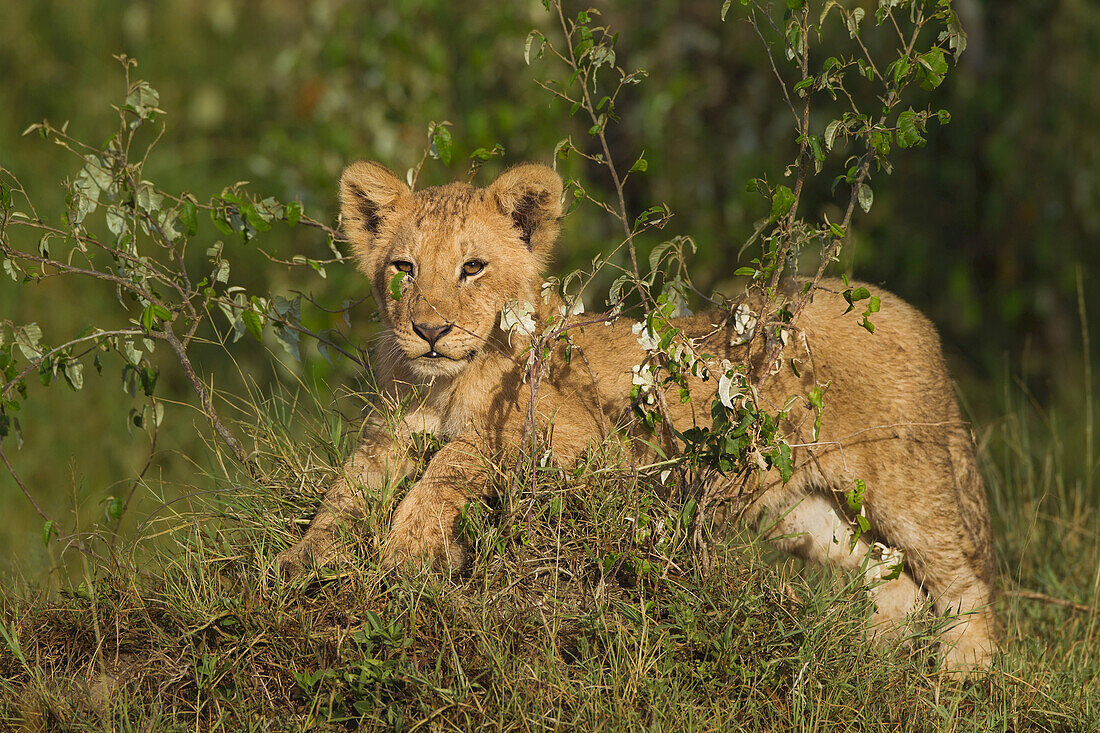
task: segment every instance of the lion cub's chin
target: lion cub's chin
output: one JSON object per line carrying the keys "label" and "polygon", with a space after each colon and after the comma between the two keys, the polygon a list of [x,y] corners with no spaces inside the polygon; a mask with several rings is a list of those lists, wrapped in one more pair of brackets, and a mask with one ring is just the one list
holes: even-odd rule
{"label": "lion cub's chin", "polygon": [[413,358],[408,358],[407,362],[414,374],[424,378],[445,377],[453,377],[468,369],[470,362],[469,358],[452,359],[447,357],[429,358],[424,356]]}

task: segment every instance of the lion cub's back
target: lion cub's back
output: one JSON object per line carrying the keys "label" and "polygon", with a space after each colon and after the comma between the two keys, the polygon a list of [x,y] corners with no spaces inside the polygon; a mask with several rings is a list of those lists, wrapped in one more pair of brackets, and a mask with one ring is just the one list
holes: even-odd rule
{"label": "lion cub's back", "polygon": [[845,313],[849,306],[840,293],[845,288],[840,280],[826,280],[821,283],[827,290],[819,291],[803,313],[799,325],[805,330],[811,349],[816,382],[831,382],[826,400],[833,412],[830,432],[844,431],[847,427],[894,423],[933,423],[959,420],[959,414],[952,386],[944,360],[939,337],[933,325],[923,314],[896,295],[876,286],[853,282],[853,287],[863,286],[880,299],[880,311],[869,316],[874,328],[873,334],[860,325],[867,300],[857,302],[855,312]]}

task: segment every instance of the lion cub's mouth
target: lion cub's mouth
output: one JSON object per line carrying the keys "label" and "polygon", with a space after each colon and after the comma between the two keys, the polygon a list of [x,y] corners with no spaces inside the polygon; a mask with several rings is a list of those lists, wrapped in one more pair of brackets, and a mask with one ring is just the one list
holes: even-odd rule
{"label": "lion cub's mouth", "polygon": [[476,350],[472,350],[459,356],[453,356],[441,353],[433,349],[421,354],[416,358],[441,359],[451,361],[463,361],[472,360],[476,354]]}

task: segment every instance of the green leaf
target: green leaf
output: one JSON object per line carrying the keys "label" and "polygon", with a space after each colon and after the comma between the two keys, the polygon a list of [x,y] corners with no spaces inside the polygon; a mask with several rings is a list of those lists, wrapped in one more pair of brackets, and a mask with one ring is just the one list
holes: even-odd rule
{"label": "green leaf", "polygon": [[840,130],[841,120],[833,120],[826,126],[824,134],[824,139],[826,150],[832,150],[836,136]]}
{"label": "green leaf", "polygon": [[83,365],[79,360],[73,359],[69,359],[63,363],[63,374],[67,382],[74,391],[78,391],[82,389],[83,385]]}
{"label": "green leaf", "polygon": [[233,236],[237,231],[228,223],[226,210],[215,208],[210,211],[211,221],[220,232],[227,236]]}
{"label": "green leaf", "polygon": [[52,535],[56,534],[55,524],[54,520],[50,519],[45,521],[42,531],[42,537],[44,546],[48,546]]}
{"label": "green leaf", "polygon": [[249,331],[258,341],[262,341],[263,322],[261,316],[255,311],[250,309],[242,312],[241,317]]}
{"label": "green leaf", "polygon": [[808,399],[811,405],[819,410],[823,408],[823,392],[820,388],[815,386],[808,392]]}
{"label": "green leaf", "polygon": [[164,307],[158,304],[149,303],[143,311],[141,321],[143,328],[147,331],[157,330],[159,322],[167,320],[171,317],[171,313]]}
{"label": "green leaf", "polygon": [[897,122],[896,139],[899,147],[904,148],[923,145],[925,141],[921,133],[923,122],[918,113],[911,108],[900,113]]}
{"label": "green leaf", "polygon": [[846,499],[850,510],[858,515],[862,511],[864,493],[866,489],[866,485],[865,481],[861,479],[857,479],[854,488],[846,493]]}
{"label": "green leaf", "polygon": [[645,158],[640,156],[636,162],[634,163],[629,172],[645,172],[648,168],[648,163]]}
{"label": "green leaf", "polygon": [[685,530],[689,529],[694,519],[698,504],[697,500],[694,498],[690,498],[684,505],[681,511],[680,520],[681,518],[681,527]]}
{"label": "green leaf", "polygon": [[625,274],[618,277],[612,284],[609,289],[608,304],[613,305],[619,302],[622,298],[622,291],[626,284],[632,282],[634,278],[632,274]]}
{"label": "green leaf", "polygon": [[152,331],[155,323],[153,311],[153,305],[149,304],[143,311],[141,318],[141,324],[146,331]]}
{"label": "green leaf", "polygon": [[139,376],[142,386],[143,391],[146,396],[153,396],[159,376],[159,371],[155,368],[146,366],[139,370]]}
{"label": "green leaf", "polygon": [[431,147],[433,156],[441,161],[445,166],[449,166],[452,156],[452,136],[448,127],[443,125],[438,125],[433,130],[431,138]]}
{"label": "green leaf", "polygon": [[285,208],[285,219],[292,228],[297,225],[301,219],[303,211],[303,205],[299,202],[295,201],[287,204]]}
{"label": "green leaf", "polygon": [[531,48],[537,38],[539,44],[535,53],[536,60],[542,56],[543,48],[545,41],[545,37],[539,30],[532,30],[528,35],[524,47],[524,59],[526,64],[529,65],[531,60]]}
{"label": "green leaf", "polygon": [[873,192],[870,186],[865,183],[861,183],[857,191],[857,195],[858,203],[865,213],[870,211],[873,203]]}
{"label": "green leaf", "polygon": [[161,194],[157,192],[153,185],[146,181],[141,181],[136,192],[135,201],[140,209],[150,214],[160,210],[164,198]]}
{"label": "green leaf", "polygon": [[120,497],[108,496],[105,501],[105,515],[109,521],[116,522],[121,518],[124,508],[124,502]]}
{"label": "green leaf", "polygon": [[41,328],[35,323],[31,323],[24,326],[14,329],[14,335],[15,341],[23,355],[28,359],[34,359],[42,355],[42,350],[39,345],[42,335]]}
{"label": "green leaf", "polygon": [[790,447],[786,442],[781,442],[777,447],[772,456],[773,463],[779,470],[782,483],[787,483],[793,475],[793,467],[792,452]]}
{"label": "green leaf", "polygon": [[737,276],[752,276],[756,274],[757,270],[751,267],[742,267],[735,270],[734,275]]}
{"label": "green leaf", "polygon": [[137,81],[131,87],[125,101],[125,108],[138,114],[140,118],[146,119],[156,112],[163,112],[158,108],[159,102],[159,93],[145,81]]}
{"label": "green leaf", "polygon": [[246,203],[240,206],[240,211],[248,223],[258,232],[265,232],[270,230],[271,226],[259,212],[254,204]]}
{"label": "green leaf", "polygon": [[917,57],[918,69],[921,75],[921,87],[926,90],[931,90],[936,88],[941,84],[948,70],[947,64],[943,50],[938,47],[934,47],[927,52]]}
{"label": "green leaf", "polygon": [[117,348],[122,355],[126,358],[130,365],[137,365],[140,361],[142,357],[142,352],[134,347],[133,343],[127,338],[123,338],[119,340]]}
{"label": "green leaf", "polygon": [[668,240],[657,245],[651,251],[648,259],[651,270],[656,270],[660,264],[662,257],[670,248],[676,244],[676,240]]}
{"label": "green leaf", "polygon": [[892,75],[895,86],[900,85],[908,73],[911,67],[908,59],[904,57],[900,58],[892,64]]}
{"label": "green leaf", "polygon": [[389,291],[393,299],[397,301],[400,301],[402,297],[402,283],[407,273],[403,272],[396,272],[391,278],[389,282]]}
{"label": "green leaf", "polygon": [[790,188],[784,185],[780,185],[775,190],[772,197],[772,203],[770,219],[774,221],[788,214],[796,201],[793,193]]}
{"label": "green leaf", "polygon": [[820,14],[818,23],[819,25],[823,24],[829,12],[835,7],[840,7],[838,0],[827,0]]}
{"label": "green leaf", "polygon": [[189,200],[184,200],[180,213],[180,221],[183,225],[184,229],[184,233],[188,236],[194,236],[198,231],[197,210],[195,203]]}
{"label": "green leaf", "polygon": [[855,39],[859,33],[859,25],[865,16],[865,12],[862,8],[856,7],[846,16],[845,21],[849,32],[850,38]]}
{"label": "green leaf", "polygon": [[967,35],[962,28],[957,13],[952,10],[948,12],[946,19],[946,25],[947,29],[940,34],[939,40],[948,40],[949,48],[953,50],[956,61],[967,46]]}

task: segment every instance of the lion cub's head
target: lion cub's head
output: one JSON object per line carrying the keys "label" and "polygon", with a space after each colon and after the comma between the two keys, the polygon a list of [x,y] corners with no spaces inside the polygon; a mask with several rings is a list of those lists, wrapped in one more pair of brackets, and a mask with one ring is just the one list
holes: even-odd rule
{"label": "lion cub's head", "polygon": [[[364,160],[350,165],[342,175],[340,189],[342,222],[361,270],[371,278],[373,290],[396,346],[414,372],[424,377],[457,375],[488,347],[506,301],[534,302],[541,282],[540,273],[559,230],[562,187],[560,176],[545,166],[530,164],[510,168],[484,190],[460,182],[413,192],[386,167]],[[398,294],[391,286],[397,273],[403,273]]]}

